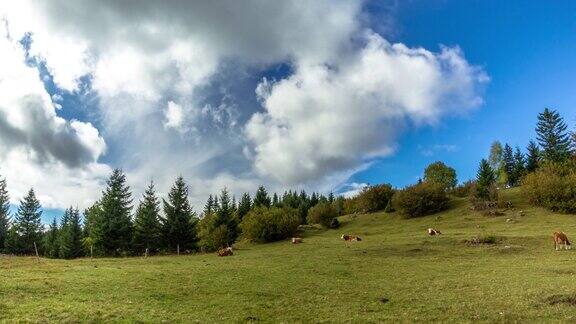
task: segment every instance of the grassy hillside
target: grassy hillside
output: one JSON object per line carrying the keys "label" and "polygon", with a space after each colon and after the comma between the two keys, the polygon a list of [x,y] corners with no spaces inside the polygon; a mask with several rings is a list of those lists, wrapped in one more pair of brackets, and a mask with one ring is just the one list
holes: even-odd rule
{"label": "grassy hillside", "polygon": [[[456,321],[576,320],[576,307],[569,304],[572,293],[576,304],[576,254],[572,251],[554,251],[550,233],[559,228],[576,240],[576,216],[550,214],[544,210],[526,207],[517,191],[511,190],[504,194],[517,205],[503,217],[486,217],[471,211],[464,200],[454,201],[452,209],[444,213],[417,219],[404,220],[393,214],[381,213],[342,218],[343,226],[340,230],[310,230],[303,235],[306,243],[295,245],[285,242],[263,245],[243,245],[233,257],[221,258],[214,255],[117,259],[45,260],[37,261],[33,258],[0,258],[0,320],[65,321],[87,320],[196,321],[333,321],[379,321],[383,320]],[[469,246],[462,241],[478,235],[494,235],[502,239],[498,245]],[[360,234],[365,240],[347,247],[339,238],[342,233]],[[445,234],[438,237],[429,237],[424,230],[433,226]],[[519,210],[525,211],[525,216],[519,216]]]}

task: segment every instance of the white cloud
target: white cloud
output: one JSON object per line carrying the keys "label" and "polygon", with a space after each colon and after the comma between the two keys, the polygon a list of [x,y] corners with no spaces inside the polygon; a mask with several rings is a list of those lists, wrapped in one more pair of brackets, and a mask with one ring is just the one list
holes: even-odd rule
{"label": "white cloud", "polygon": [[182,125],[183,119],[183,115],[182,106],[179,105],[169,100],[165,114],[166,119],[165,123],[165,127],[179,129]]}
{"label": "white cloud", "polygon": [[89,123],[74,120],[68,121],[58,116],[50,95],[47,93],[36,69],[26,65],[24,49],[18,42],[4,36],[0,36],[0,166],[2,175],[6,177],[10,183],[9,189],[13,202],[17,202],[27,191],[30,187],[35,187],[45,207],[61,207],[72,205],[83,207],[99,192],[99,179],[110,171],[110,167],[96,163],[106,149],[106,144],[96,128]]}
{"label": "white cloud", "polygon": [[[225,0],[221,1],[180,0],[160,1],[24,0],[0,3],[0,16],[6,18],[12,43],[31,32],[30,54],[44,61],[60,90],[74,92],[79,90],[79,78],[89,75],[93,92],[98,96],[98,110],[89,112],[98,119],[99,131],[90,123],[61,119],[54,110],[66,104],[56,97],[51,102],[40,82],[19,84],[16,77],[0,93],[32,89],[39,97],[52,129],[66,138],[73,138],[79,153],[64,154],[58,150],[31,150],[26,162],[38,161],[39,151],[47,158],[40,165],[62,175],[77,168],[99,170],[95,177],[79,176],[85,188],[94,188],[107,167],[97,162],[108,151],[107,159],[112,165],[124,168],[136,193],[153,178],[161,190],[166,190],[177,175],[182,174],[191,182],[194,199],[204,199],[218,187],[228,186],[233,190],[254,190],[258,184],[267,184],[273,191],[292,186],[329,190],[344,182],[373,158],[394,153],[397,135],[412,124],[432,124],[447,114],[464,112],[482,103],[477,86],[487,79],[482,71],[467,62],[458,48],[445,48],[439,53],[388,43],[380,36],[367,31],[360,17],[363,1],[340,0],[294,1]],[[220,89],[217,80],[227,78],[223,66],[232,66],[239,74],[259,73],[277,64],[289,65],[294,72],[275,81],[265,80],[254,90],[265,111],[254,114],[260,107],[251,106]],[[9,112],[10,125],[24,125],[25,114]],[[38,79],[36,70],[29,68],[16,73],[33,74]],[[33,134],[32,128],[26,128],[25,134]],[[22,50],[15,55],[22,60]],[[212,86],[218,96],[208,91]],[[229,83],[243,83],[234,79]],[[27,142],[26,148],[35,147]]]}
{"label": "white cloud", "polygon": [[283,183],[291,184],[320,181],[333,173],[353,168],[374,157],[384,157],[393,152],[396,137],[406,123],[427,124],[433,123],[448,113],[462,113],[481,104],[482,100],[478,93],[478,87],[487,79],[483,71],[467,63],[458,48],[442,48],[441,52],[436,54],[423,49],[411,49],[402,44],[391,44],[375,34],[370,34],[367,38],[365,47],[332,65],[299,65],[295,74],[272,85],[265,79],[256,92],[263,102],[265,112],[254,115],[246,127],[247,136],[254,144],[254,158],[256,170],[262,175],[272,177]]}

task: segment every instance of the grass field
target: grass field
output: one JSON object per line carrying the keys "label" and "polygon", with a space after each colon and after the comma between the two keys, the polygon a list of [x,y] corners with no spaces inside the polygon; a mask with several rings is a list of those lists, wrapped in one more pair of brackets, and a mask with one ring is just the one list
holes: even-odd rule
{"label": "grass field", "polygon": [[[471,211],[464,200],[456,200],[449,212],[417,219],[404,220],[393,214],[380,213],[343,218],[343,228],[336,230],[311,230],[303,234],[305,244],[292,245],[287,241],[264,245],[241,245],[233,257],[220,258],[212,254],[206,255],[113,259],[54,260],[27,258],[0,258],[0,320],[61,321],[84,321],[88,320],[121,321],[241,322],[246,321],[286,322],[353,321],[474,321],[576,320],[576,275],[576,255],[574,251],[554,251],[551,235],[554,230],[560,229],[576,238],[576,216],[558,215],[526,206],[515,190],[504,193],[517,207],[501,217],[487,217]],[[478,235],[494,235],[502,239],[495,245],[467,245],[462,241]],[[364,240],[348,247],[338,238],[344,233],[359,234]],[[443,232],[442,236],[430,237],[425,234],[428,227],[435,227]],[[525,211],[525,216],[519,216],[519,210]]]}

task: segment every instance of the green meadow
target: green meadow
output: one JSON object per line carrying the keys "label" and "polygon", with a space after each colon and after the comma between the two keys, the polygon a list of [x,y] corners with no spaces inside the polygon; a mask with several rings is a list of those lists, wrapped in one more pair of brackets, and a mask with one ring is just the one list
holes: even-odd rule
{"label": "green meadow", "polygon": [[[502,194],[515,205],[504,216],[490,217],[471,211],[466,200],[456,198],[447,212],[420,218],[406,220],[393,213],[342,216],[342,228],[335,230],[306,229],[302,234],[305,243],[294,245],[287,241],[258,245],[240,243],[232,257],[219,257],[213,254],[140,258],[116,258],[64,260],[39,259],[26,257],[0,257],[0,320],[44,322],[60,321],[229,322],[348,322],[419,321],[576,321],[576,251],[555,251],[551,237],[552,231],[561,230],[576,238],[576,216],[550,213],[542,209],[529,207],[523,200],[517,188]],[[496,236],[496,244],[475,244],[465,242],[473,238]],[[362,236],[362,242],[346,244],[339,238],[344,233]],[[439,229],[444,235],[432,237],[425,232],[428,227]]]}

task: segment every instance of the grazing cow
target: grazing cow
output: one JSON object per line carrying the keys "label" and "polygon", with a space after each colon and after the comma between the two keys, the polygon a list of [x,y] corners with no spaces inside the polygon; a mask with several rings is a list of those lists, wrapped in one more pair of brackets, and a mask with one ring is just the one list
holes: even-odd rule
{"label": "grazing cow", "polygon": [[342,239],[347,242],[362,241],[362,240],[359,236],[353,235],[346,235],[346,234],[341,236]]}
{"label": "grazing cow", "polygon": [[571,248],[571,244],[567,237],[565,233],[561,232],[554,232],[553,235],[554,245],[556,250],[560,250],[563,247],[567,250]]}
{"label": "grazing cow", "polygon": [[303,242],[303,239],[298,237],[293,237],[292,240],[292,244],[298,244]]}
{"label": "grazing cow", "polygon": [[225,256],[231,256],[233,255],[233,251],[231,247],[229,247],[222,249],[218,250],[218,256],[224,257]]}
{"label": "grazing cow", "polygon": [[428,228],[428,230],[427,231],[430,236],[433,236],[443,234],[440,231],[432,228]]}

